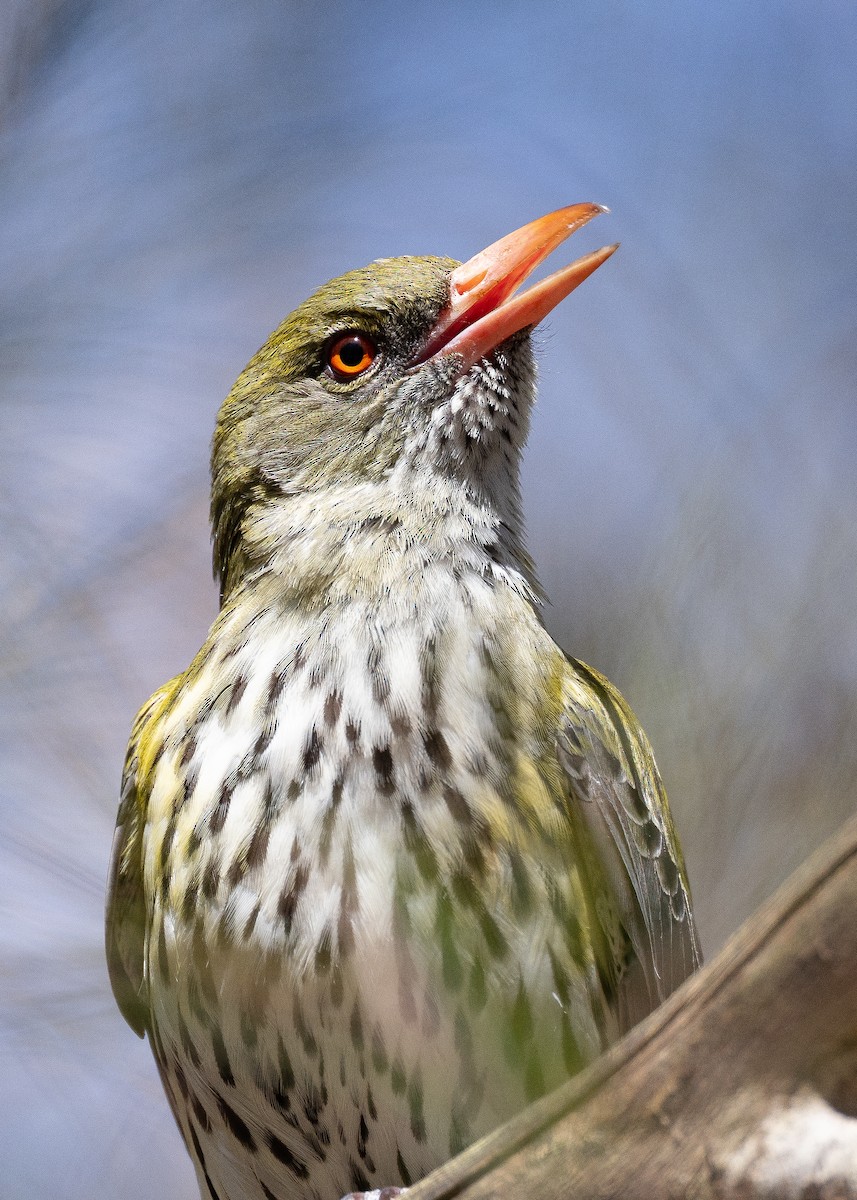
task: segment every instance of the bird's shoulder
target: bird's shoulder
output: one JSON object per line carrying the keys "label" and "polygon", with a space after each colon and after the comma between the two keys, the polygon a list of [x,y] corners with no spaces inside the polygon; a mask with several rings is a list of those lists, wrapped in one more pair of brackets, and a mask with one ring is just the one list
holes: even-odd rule
{"label": "bird's shoulder", "polygon": [[146,913],[143,882],[143,841],[152,777],[164,747],[161,731],[161,720],[181,686],[183,676],[177,676],[155,692],[138,712],[133,725],[124,763],[120,801],[113,843],[107,898],[106,925],[106,948],[110,982],[121,1013],[141,1037],[149,1026],[144,961]]}
{"label": "bird's shoulder", "polygon": [[623,1032],[652,1010],[700,964],[701,959],[684,860],[653,753],[641,725],[619,691],[598,671],[565,655],[562,683],[562,701],[557,740],[557,755],[563,774],[580,861],[594,909],[594,922],[599,939],[596,949],[599,972]]}

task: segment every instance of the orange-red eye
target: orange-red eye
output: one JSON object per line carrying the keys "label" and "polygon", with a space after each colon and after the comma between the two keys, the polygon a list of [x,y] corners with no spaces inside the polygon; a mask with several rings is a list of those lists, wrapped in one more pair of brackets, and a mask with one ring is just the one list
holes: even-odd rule
{"label": "orange-red eye", "polygon": [[345,381],[355,378],[369,369],[377,357],[377,347],[374,341],[366,334],[354,330],[335,337],[326,348],[325,365],[330,375],[337,380]]}

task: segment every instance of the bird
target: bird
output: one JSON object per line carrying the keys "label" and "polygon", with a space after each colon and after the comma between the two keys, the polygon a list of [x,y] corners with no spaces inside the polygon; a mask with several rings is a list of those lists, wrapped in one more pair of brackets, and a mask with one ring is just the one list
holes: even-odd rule
{"label": "bird", "polygon": [[586,1066],[674,990],[701,962],[686,870],[651,746],[627,702],[603,675],[562,651],[545,629],[542,592],[525,545],[519,467],[536,390],[531,330],[617,249],[603,246],[520,291],[531,274],[567,237],[606,209],[588,202],[558,209],[501,238],[466,262],[426,255],[380,259],[323,285],[289,315],[250,361],[220,409],[213,438],[211,520],[220,613],[189,668],[155,692],[136,718],[126,757],[108,889],[106,947],[111,985],[124,1018],[148,1042],[205,1200],[328,1200],[372,1188],[405,1188]]}

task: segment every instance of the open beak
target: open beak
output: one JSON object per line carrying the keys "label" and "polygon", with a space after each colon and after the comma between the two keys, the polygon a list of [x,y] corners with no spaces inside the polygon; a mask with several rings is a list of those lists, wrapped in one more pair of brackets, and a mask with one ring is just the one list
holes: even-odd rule
{"label": "open beak", "polygon": [[420,355],[420,362],[436,354],[461,356],[465,371],[514,333],[537,324],[564,298],[614,253],[618,244],[600,248],[552,274],[517,296],[516,290],[538,265],[564,240],[594,217],[609,210],[595,204],[583,203],[556,210],[505,236],[456,268],[450,276],[450,298]]}

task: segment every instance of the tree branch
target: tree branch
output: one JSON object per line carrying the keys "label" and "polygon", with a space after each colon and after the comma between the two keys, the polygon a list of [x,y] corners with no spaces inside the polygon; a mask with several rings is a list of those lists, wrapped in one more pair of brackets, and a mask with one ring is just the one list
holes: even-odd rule
{"label": "tree branch", "polygon": [[857,915],[857,817],[805,863],[734,936],[715,959],[590,1068],[409,1190],[408,1200],[485,1200],[502,1197],[574,1200],[692,1198],[696,1200],[857,1200]]}

